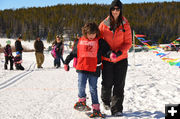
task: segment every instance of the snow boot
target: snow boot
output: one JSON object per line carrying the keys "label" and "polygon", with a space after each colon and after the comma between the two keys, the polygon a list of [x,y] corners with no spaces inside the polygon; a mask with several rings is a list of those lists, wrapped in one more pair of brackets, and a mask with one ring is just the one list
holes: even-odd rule
{"label": "snow boot", "polygon": [[117,113],[112,113],[113,116],[118,117],[124,116],[123,115],[123,113],[121,112],[115,112]]}
{"label": "snow boot", "polygon": [[5,70],[7,70],[7,64],[5,64],[4,67]]}
{"label": "snow boot", "polygon": [[19,68],[20,70],[24,70],[24,68],[21,64]]}
{"label": "snow boot", "polygon": [[111,110],[110,105],[106,104],[103,102],[104,109],[106,110],[110,110],[110,108]]}

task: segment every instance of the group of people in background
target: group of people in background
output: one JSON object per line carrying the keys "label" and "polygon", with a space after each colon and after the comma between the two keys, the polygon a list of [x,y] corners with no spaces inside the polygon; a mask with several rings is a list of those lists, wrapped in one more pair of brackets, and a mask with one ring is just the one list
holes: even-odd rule
{"label": "group of people in background", "polygon": [[[54,59],[54,67],[57,68],[61,67],[61,64],[60,59],[64,65],[63,53],[64,47],[62,39],[61,40],[59,35],[57,35],[55,40],[52,44],[51,49],[51,53]],[[44,53],[44,47],[45,49],[44,45],[39,36],[38,36],[35,41],[34,43],[35,53],[36,58],[37,68],[43,68],[42,65],[44,61],[44,56],[43,51]]]}
{"label": "group of people in background", "polygon": [[21,65],[22,61],[22,56],[23,48],[21,42],[22,38],[21,35],[15,42],[15,46],[16,54],[15,58],[12,53],[11,42],[10,40],[6,41],[6,45],[7,44],[4,49],[4,53],[5,59],[4,69],[7,70],[8,68],[8,64],[10,61],[10,70],[11,70],[15,69],[13,68],[13,64],[15,64],[16,69],[19,70],[24,70],[24,67]]}
{"label": "group of people in background", "polygon": [[[128,21],[122,14],[122,4],[120,0],[113,0],[110,7],[109,12],[109,16],[102,21],[99,26],[94,22],[89,22],[85,24],[82,28],[82,37],[78,38],[74,44],[73,49],[64,61],[63,58],[63,52],[64,46],[62,41],[58,35],[52,45],[52,49],[51,53],[54,58],[54,67],[59,68],[61,65],[60,59],[64,65],[64,69],[69,72],[69,64],[72,59],[75,58],[75,62],[74,66],[78,74],[78,101],[74,104],[74,109],[81,111],[86,111],[91,109],[86,103],[86,84],[88,79],[92,103],[92,107],[93,111],[89,116],[90,118],[97,117],[104,117],[100,110],[100,104],[98,98],[97,83],[102,69],[102,79],[101,98],[103,102],[103,105],[106,110],[110,110],[113,116],[123,116],[123,111],[124,89],[127,70],[128,64],[128,51],[131,47],[132,43],[132,38],[131,29]],[[35,53],[37,64],[37,68],[43,68],[42,65],[44,61],[44,46],[42,42],[38,36],[34,43]],[[5,60],[6,58],[5,67],[6,70],[7,68],[8,61],[10,61],[10,69],[13,70],[13,59],[11,47],[8,40],[5,50]],[[15,44],[17,57],[19,57],[18,61],[14,59],[17,70],[22,59],[22,53],[23,49],[20,41],[21,39],[19,37]]]}
{"label": "group of people in background", "polygon": [[[16,56],[14,57],[12,53],[11,41],[10,40],[6,41],[6,45],[4,49],[4,53],[5,59],[4,69],[7,70],[8,68],[8,64],[10,63],[10,68],[8,69],[13,70],[14,69],[13,66],[14,63],[17,70],[24,70],[24,67],[22,65],[22,56],[23,48],[21,43],[22,37],[20,36],[15,42],[15,46]],[[62,55],[63,55],[64,46],[62,41],[58,35],[57,35],[55,40],[52,44],[52,52],[54,49],[54,53],[55,53],[53,57],[54,57],[54,67],[59,68],[61,65],[60,59],[64,65],[64,60]],[[37,68],[43,68],[42,65],[44,62],[44,50],[45,48],[43,42],[40,38],[41,37],[37,36],[35,41],[34,44],[35,53]]]}

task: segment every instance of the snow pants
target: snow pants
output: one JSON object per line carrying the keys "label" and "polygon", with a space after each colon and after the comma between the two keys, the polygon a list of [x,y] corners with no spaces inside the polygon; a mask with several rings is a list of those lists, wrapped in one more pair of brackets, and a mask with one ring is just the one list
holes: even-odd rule
{"label": "snow pants", "polygon": [[10,61],[10,70],[13,70],[13,57],[11,56],[5,56],[5,60],[4,69],[7,69],[8,65],[7,67],[8,64],[8,61]]}
{"label": "snow pants", "polygon": [[56,58],[54,60],[54,66],[58,67],[62,66],[61,65],[60,59],[64,65],[64,60],[62,55],[56,55]]}
{"label": "snow pants", "polygon": [[127,59],[124,59],[116,63],[112,63],[107,61],[103,61],[102,79],[102,83],[101,96],[103,103],[110,106],[111,108],[111,113],[113,114],[117,112],[122,112],[123,110],[124,91],[125,81],[127,70],[128,63]]}

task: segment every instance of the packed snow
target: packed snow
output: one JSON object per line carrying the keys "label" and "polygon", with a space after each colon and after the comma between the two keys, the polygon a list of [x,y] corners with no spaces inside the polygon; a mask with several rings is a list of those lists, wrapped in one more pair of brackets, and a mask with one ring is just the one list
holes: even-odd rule
{"label": "packed snow", "polygon": [[[0,55],[0,119],[88,119],[84,112],[79,112],[73,109],[74,104],[78,99],[77,74],[75,70],[72,66],[73,62],[70,63],[70,71],[66,72],[61,63],[61,68],[57,69],[53,67],[53,58],[49,52],[45,50],[44,54],[45,56],[45,60],[43,65],[44,69],[37,69],[36,67],[35,52],[27,52],[23,53],[23,61],[22,65],[25,67],[25,71],[9,70],[4,70],[4,55],[2,52]],[[124,117],[111,117],[110,112],[103,109],[102,102],[100,97],[101,93],[101,82],[102,78],[99,76],[98,87],[98,94],[102,112],[107,114],[107,119],[140,119],[138,118],[147,119],[154,118],[158,119],[161,118],[165,118],[165,104],[180,104],[180,68],[177,66],[171,66],[167,63],[163,61],[160,57],[155,55],[152,51],[147,52],[136,52],[134,58],[133,52],[129,53],[129,57],[128,60],[129,64],[128,69],[126,80],[125,90],[124,109]],[[87,85],[87,104],[91,107],[91,99],[88,84]],[[180,52],[171,52],[168,57],[176,58],[180,58]],[[33,48],[33,43],[26,42],[22,42],[22,45],[29,48]],[[65,48],[65,51],[63,57],[65,58],[71,50]],[[0,44],[4,47],[6,39],[0,39]],[[43,41],[45,43],[45,47],[47,47],[51,44],[48,44]],[[14,45],[13,41],[11,44]]]}

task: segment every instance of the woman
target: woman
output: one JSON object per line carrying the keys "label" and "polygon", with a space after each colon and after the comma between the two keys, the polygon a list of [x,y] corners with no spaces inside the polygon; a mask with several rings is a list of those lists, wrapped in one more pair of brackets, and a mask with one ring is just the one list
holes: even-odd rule
{"label": "woman", "polygon": [[55,48],[55,51],[56,57],[53,58],[55,58],[54,61],[54,65],[57,69],[58,68],[61,66],[60,58],[62,61],[64,65],[64,60],[62,54],[63,56],[63,51],[64,47],[63,43],[59,36],[57,34],[56,39],[53,43],[52,46],[52,48]]}
{"label": "woman", "polygon": [[[102,38],[106,41],[107,41],[110,46],[112,51],[110,56],[115,58],[111,59],[107,57],[103,57],[103,61],[102,80],[102,85],[101,96],[105,109],[111,109],[111,111],[112,115],[117,116],[122,116],[123,107],[122,102],[123,104],[124,95],[124,91],[125,81],[128,63],[127,59],[128,55],[127,51],[131,48],[132,42],[132,36],[130,26],[126,18],[122,16],[122,3],[118,0],[113,0],[110,7],[110,14],[104,21],[103,20],[99,26]],[[111,90],[112,92],[114,94],[111,94]]]}

